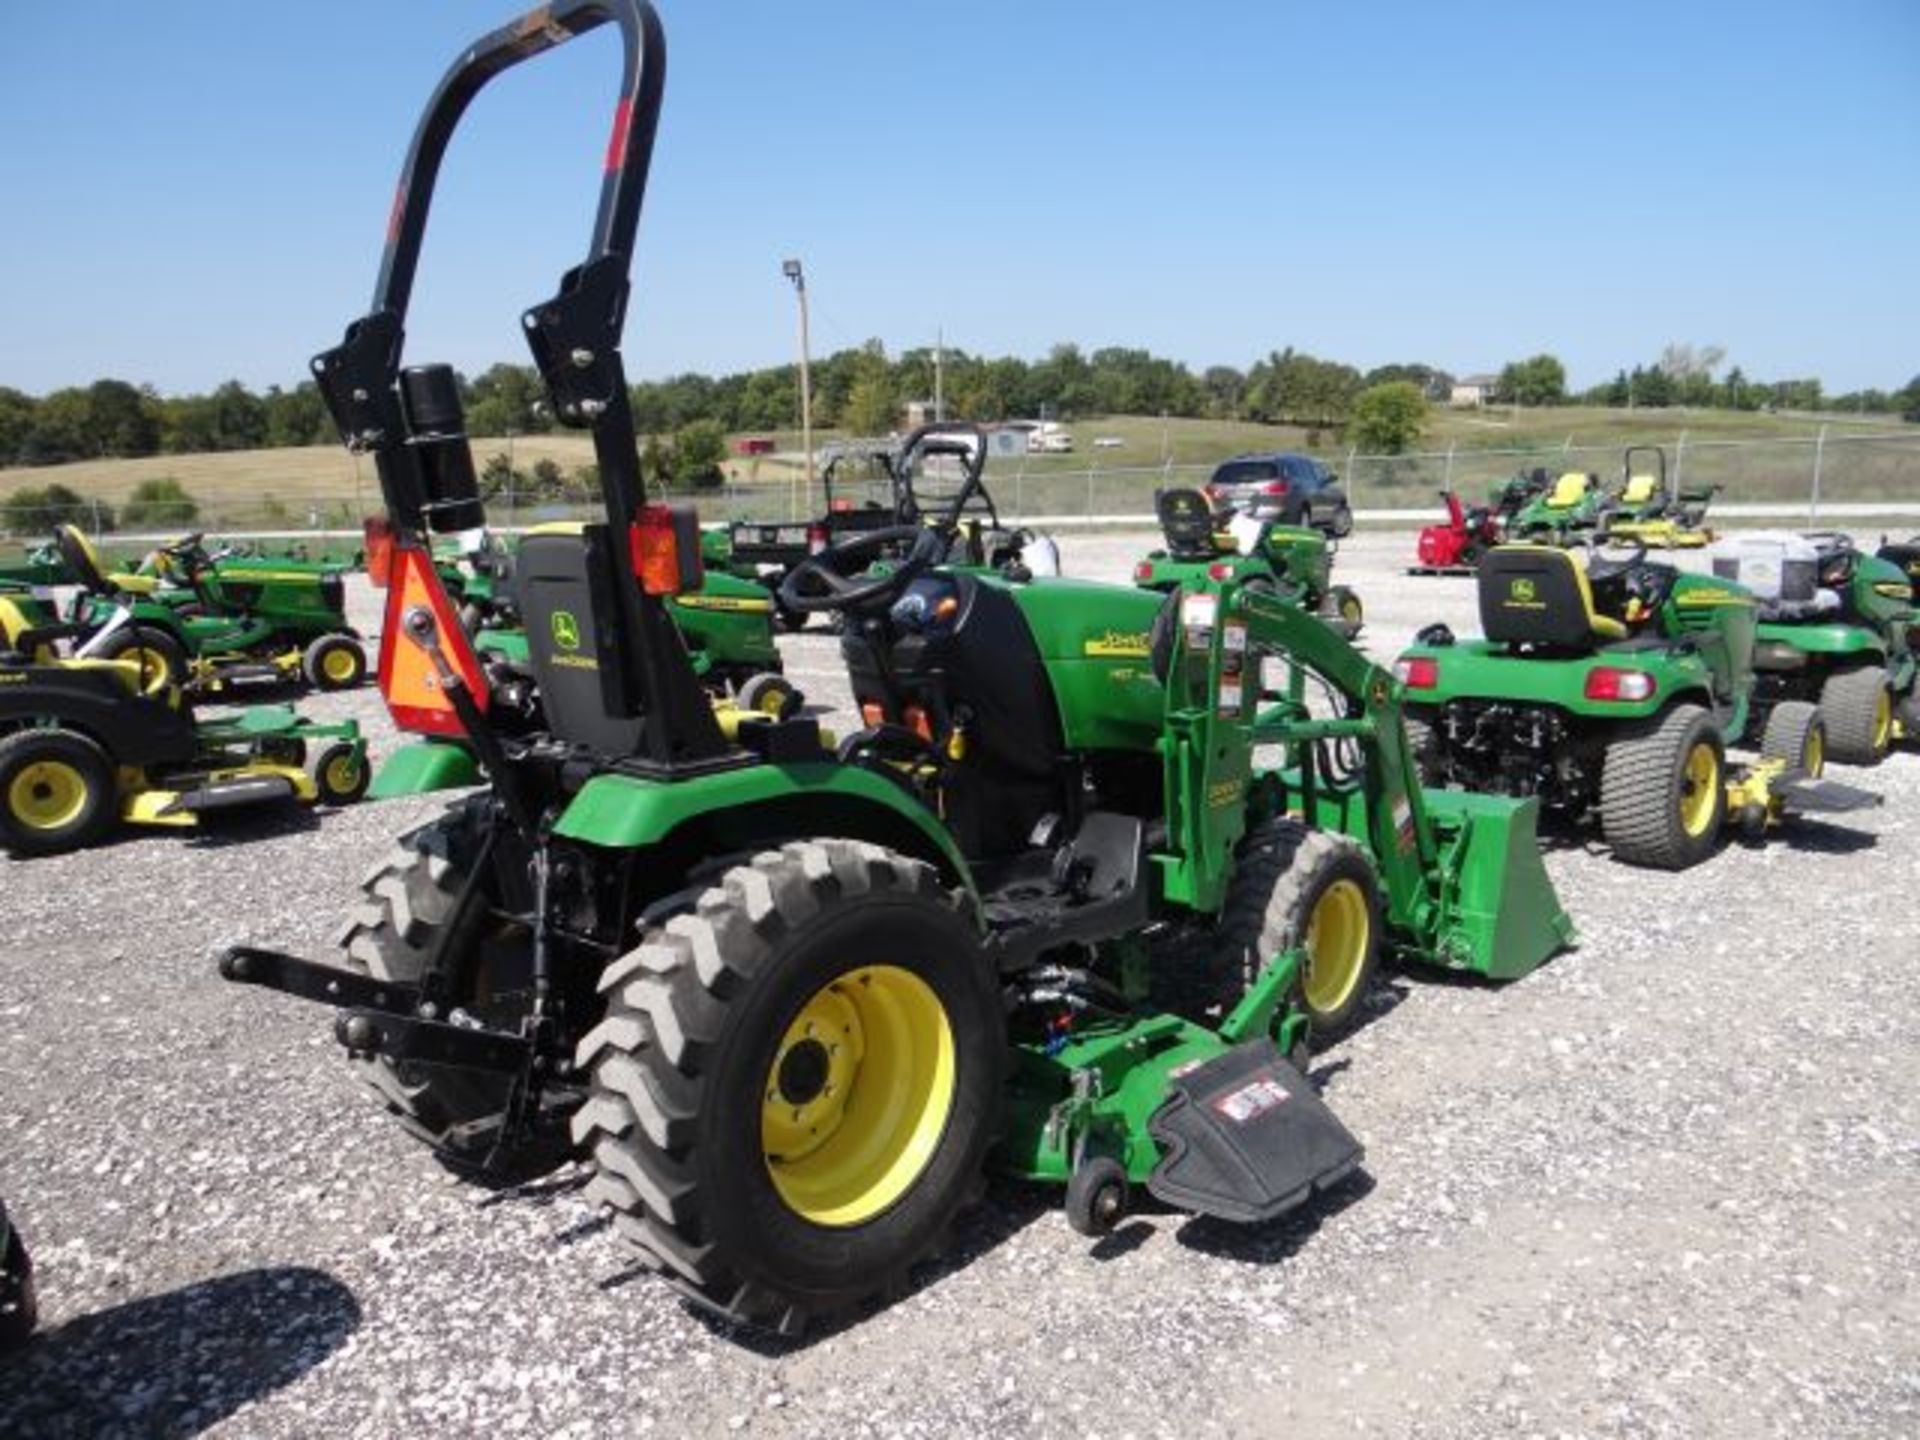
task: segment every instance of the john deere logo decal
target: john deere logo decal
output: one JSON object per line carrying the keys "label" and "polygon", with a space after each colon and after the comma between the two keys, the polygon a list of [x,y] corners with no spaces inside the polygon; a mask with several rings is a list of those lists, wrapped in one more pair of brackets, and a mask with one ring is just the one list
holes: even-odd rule
{"label": "john deere logo decal", "polygon": [[1513,580],[1510,585],[1510,598],[1514,601],[1520,603],[1532,603],[1536,598],[1536,586],[1531,579],[1519,578]]}
{"label": "john deere logo decal", "polygon": [[1145,658],[1151,653],[1150,632],[1127,633],[1109,629],[1099,636],[1088,638],[1084,643],[1083,652],[1086,656],[1110,658]]}
{"label": "john deere logo decal", "polygon": [[555,644],[564,650],[573,651],[579,649],[580,637],[578,622],[572,613],[564,610],[555,610],[550,617],[551,631]]}

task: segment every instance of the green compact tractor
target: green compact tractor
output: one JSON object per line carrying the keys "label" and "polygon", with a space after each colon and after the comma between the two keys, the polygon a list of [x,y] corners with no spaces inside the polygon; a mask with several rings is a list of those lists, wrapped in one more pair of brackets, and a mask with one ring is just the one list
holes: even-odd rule
{"label": "green compact tractor", "polygon": [[[225,977],[338,1006],[334,1032],[402,1123],[453,1160],[520,1175],[577,1155],[638,1253],[695,1301],[737,1320],[789,1330],[892,1288],[938,1245],[988,1167],[1063,1186],[1070,1220],[1091,1234],[1113,1225],[1135,1185],[1182,1209],[1256,1223],[1300,1205],[1355,1170],[1361,1150],[1301,1075],[1310,1039],[1358,1021],[1372,968],[1386,956],[1502,979],[1528,973],[1571,937],[1536,850],[1533,802],[1423,791],[1412,775],[1396,684],[1315,619],[1229,577],[1170,594],[1053,578],[1018,582],[941,563],[958,537],[946,523],[894,528],[902,559],[876,574],[868,536],[839,540],[788,576],[782,599],[802,612],[844,615],[843,651],[865,724],[831,745],[813,718],[718,717],[666,603],[699,582],[696,517],[644,497],[620,345],[631,252],[661,93],[663,34],[644,0],[559,0],[479,41],[455,63],[421,124],[404,171],[373,309],[312,370],[350,445],[375,455],[394,539],[379,679],[395,722],[484,776],[370,876],[338,966],[248,947],[221,958]],[[399,366],[404,317],[436,165],[465,103],[489,76],[610,20],[624,32],[625,76],[588,257],[522,323],[557,417],[592,430],[607,518],[524,540],[515,568],[536,694],[500,682],[472,647],[426,549],[432,529],[480,510],[448,366]],[[405,760],[424,788],[461,768]]]}
{"label": "green compact tractor", "polygon": [[1166,543],[1135,565],[1135,584],[1163,594],[1207,580],[1222,581],[1230,578],[1250,589],[1268,592],[1288,604],[1320,616],[1344,638],[1353,639],[1364,625],[1364,610],[1359,595],[1348,587],[1331,583],[1336,544],[1315,528],[1279,524],[1279,507],[1255,505],[1235,514],[1224,533],[1216,530],[1210,503],[1198,489],[1169,489],[1156,494],[1156,513]]}
{"label": "green compact tractor", "polygon": [[1753,590],[1761,605],[1754,657],[1756,706],[1765,712],[1780,704],[1817,705],[1824,724],[1829,758],[1847,764],[1876,765],[1900,738],[1920,735],[1920,616],[1914,605],[1914,580],[1901,547],[1884,547],[1879,555],[1864,554],[1845,535],[1756,532],[1722,540],[1710,551],[1714,574]]}
{"label": "green compact tractor", "polygon": [[0,653],[0,846],[18,857],[61,853],[97,843],[118,824],[189,828],[214,813],[274,801],[335,805],[350,803],[365,793],[371,773],[357,723],[320,724],[304,720],[286,706],[256,706],[224,719],[197,721],[177,688],[157,691],[138,659],[56,659],[42,633],[22,627],[21,611],[10,601],[0,601],[7,649]]}
{"label": "green compact tractor", "polygon": [[[1681,491],[1670,480],[1664,448],[1657,446],[1632,446],[1625,451],[1619,492],[1612,496],[1603,518],[1600,539],[1664,549],[1699,548],[1708,545],[1715,536],[1704,524],[1708,506],[1721,487],[1716,485]],[[1636,468],[1636,457],[1652,457],[1652,468]]]}
{"label": "green compact tractor", "polygon": [[[238,684],[300,682],[327,691],[358,685],[367,676],[367,658],[356,631],[345,620],[343,571],[322,564],[273,558],[214,560],[195,533],[160,549],[154,574],[107,571],[89,539],[78,528],[65,524],[56,530],[55,543],[79,587],[67,621],[83,639],[75,653],[86,658],[137,660],[155,691],[177,686],[208,694]],[[167,577],[183,582],[169,591]]]}
{"label": "green compact tractor", "polygon": [[[1710,855],[1729,816],[1758,832],[1794,811],[1842,811],[1873,802],[1873,797],[1821,780],[1827,732],[1816,706],[1800,702],[1775,706],[1761,731],[1753,709],[1756,618],[1754,597],[1736,584],[1647,561],[1642,547],[1625,559],[1583,561],[1578,553],[1554,547],[1515,545],[1489,551],[1479,570],[1478,593],[1484,639],[1457,640],[1445,626],[1428,626],[1395,665],[1407,692],[1409,737],[1424,779],[1487,793],[1538,796],[1549,813],[1573,820],[1595,815],[1617,859],[1664,869],[1685,869]],[[1762,761],[1745,769],[1730,768],[1725,749],[1758,736]]]}
{"label": "green compact tractor", "polygon": [[1512,515],[1504,533],[1513,540],[1549,543],[1562,546],[1582,543],[1604,527],[1612,500],[1593,473],[1565,472],[1553,484],[1534,493]]}

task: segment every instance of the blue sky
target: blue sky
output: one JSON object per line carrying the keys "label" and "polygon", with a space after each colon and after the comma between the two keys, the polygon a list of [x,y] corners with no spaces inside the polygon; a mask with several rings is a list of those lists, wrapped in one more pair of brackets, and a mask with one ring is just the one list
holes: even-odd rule
{"label": "blue sky", "polygon": [[[793,354],[793,307],[778,261],[802,254],[813,285],[816,351],[882,338],[891,351],[945,337],[972,352],[1038,355],[1056,340],[1145,346],[1193,363],[1245,363],[1286,344],[1361,365],[1416,359],[1464,372],[1551,348],[1586,385],[1675,341],[1721,344],[1754,377],[1818,374],[1831,390],[1900,385],[1920,370],[1920,4],[1899,0],[1527,4],[1073,3],[661,0],[672,53],[626,348],[634,377],[782,362]],[[419,105],[460,45],[513,12],[487,0],[188,0],[188,4],[12,5],[0,63],[0,381],[36,392],[109,374],[173,390],[292,381],[367,303],[391,187]],[[514,318],[580,256],[608,126],[616,42],[604,31],[504,77],[479,98],[444,173],[410,331],[413,360],[524,361]]]}

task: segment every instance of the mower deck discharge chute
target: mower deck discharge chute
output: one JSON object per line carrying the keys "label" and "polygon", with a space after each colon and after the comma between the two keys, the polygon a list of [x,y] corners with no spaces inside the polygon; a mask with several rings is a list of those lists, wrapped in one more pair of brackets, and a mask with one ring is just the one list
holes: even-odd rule
{"label": "mower deck discharge chute", "polygon": [[[348,443],[376,457],[393,535],[380,682],[397,724],[427,737],[394,762],[422,789],[481,780],[370,875],[339,966],[248,948],[222,958],[226,977],[339,1006],[335,1032],[392,1111],[452,1162],[526,1175],[578,1154],[622,1233],[691,1300],[738,1320],[788,1330],[892,1289],[937,1246],[987,1168],[1065,1185],[1068,1219],[1090,1235],[1113,1226],[1137,1185],[1172,1203],[1243,1221],[1277,1215],[1352,1173],[1361,1149],[1302,1080],[1311,1040],[1356,1024],[1382,957],[1510,976],[1542,963],[1572,935],[1532,847],[1532,800],[1427,799],[1413,775],[1397,685],[1317,619],[1228,574],[1168,594],[968,566],[961,511],[837,539],[784,578],[782,606],[836,616],[862,728],[832,743],[812,719],[715,714],[667,605],[698,581],[701,538],[692,510],[645,499],[619,344],[635,230],[660,101],[664,37],[643,0],[560,0],[465,51],[427,109],[407,163],[373,308],[313,370]],[[472,645],[431,561],[429,535],[485,523],[455,415],[422,424],[422,393],[453,394],[445,366],[400,367],[401,332],[434,172],[462,108],[488,77],[608,21],[621,28],[626,66],[589,256],[523,323],[557,417],[593,433],[607,519],[523,545],[513,581],[532,673],[509,672]]]}
{"label": "mower deck discharge chute", "polygon": [[[1874,797],[1822,780],[1828,731],[1813,705],[1778,706],[1761,725],[1754,710],[1755,599],[1737,584],[1646,561],[1644,548],[1625,559],[1585,562],[1575,552],[1547,546],[1503,546],[1489,553],[1478,572],[1482,639],[1457,640],[1446,626],[1431,626],[1399,658],[1395,669],[1407,687],[1409,733],[1425,780],[1485,793],[1534,796],[1563,820],[1595,817],[1618,859],[1659,868],[1684,869],[1708,857],[1727,819],[1759,832],[1795,811],[1838,812],[1874,802]],[[1749,767],[1730,766],[1725,750],[1756,737],[1762,760]]]}

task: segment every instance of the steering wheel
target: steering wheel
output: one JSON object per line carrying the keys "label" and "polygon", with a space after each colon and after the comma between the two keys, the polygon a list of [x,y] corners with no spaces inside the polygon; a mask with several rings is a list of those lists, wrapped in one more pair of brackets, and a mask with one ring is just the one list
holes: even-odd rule
{"label": "steering wheel", "polygon": [[[794,566],[781,581],[778,593],[782,607],[804,614],[864,608],[896,598],[915,579],[940,561],[946,551],[948,538],[942,530],[922,525],[897,525],[847,536]],[[902,545],[909,546],[907,555],[887,573],[861,577],[861,572],[888,550]]]}
{"label": "steering wheel", "polygon": [[1603,537],[1589,538],[1586,544],[1588,554],[1587,571],[1590,582],[1610,580],[1625,575],[1630,576],[1646,561],[1647,548],[1644,542],[1635,539],[1628,542],[1631,553],[1624,559],[1606,559],[1600,553],[1611,543]]}

